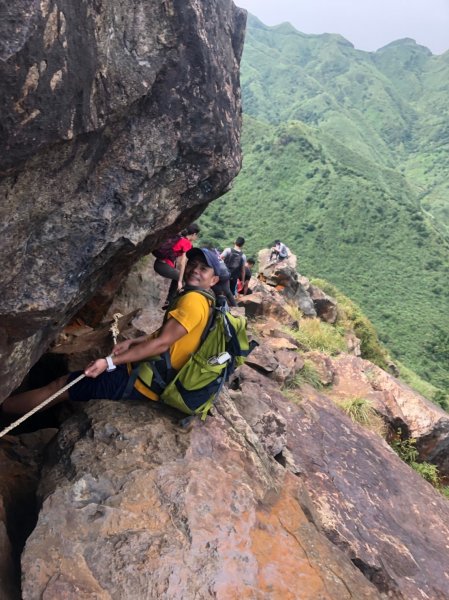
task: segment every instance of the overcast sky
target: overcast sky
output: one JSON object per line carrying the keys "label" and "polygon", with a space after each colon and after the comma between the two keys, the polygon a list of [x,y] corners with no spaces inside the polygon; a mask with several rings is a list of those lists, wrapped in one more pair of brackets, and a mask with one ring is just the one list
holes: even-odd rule
{"label": "overcast sky", "polygon": [[427,47],[435,54],[440,54],[449,49],[449,0],[234,0],[235,4],[246,9],[267,25],[275,25],[288,20],[298,30],[304,33],[339,33],[360,50],[373,51],[395,40],[408,37]]}

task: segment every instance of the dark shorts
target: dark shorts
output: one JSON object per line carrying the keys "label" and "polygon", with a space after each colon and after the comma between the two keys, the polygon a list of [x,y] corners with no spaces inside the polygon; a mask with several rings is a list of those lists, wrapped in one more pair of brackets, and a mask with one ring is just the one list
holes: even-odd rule
{"label": "dark shorts", "polygon": [[[145,396],[133,388],[126,399],[123,397],[129,378],[126,366],[121,364],[113,371],[109,372],[105,372],[95,378],[86,377],[72,387],[68,391],[70,401],[87,401],[93,399],[101,399],[118,400],[122,399],[135,400],[149,400]],[[84,372],[82,371],[77,371],[70,374],[67,381],[68,384]]]}

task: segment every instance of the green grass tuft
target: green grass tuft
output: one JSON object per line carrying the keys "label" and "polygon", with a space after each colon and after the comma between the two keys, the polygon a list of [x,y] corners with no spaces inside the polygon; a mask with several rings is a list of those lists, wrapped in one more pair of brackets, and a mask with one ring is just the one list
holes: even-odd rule
{"label": "green grass tuft", "polygon": [[299,330],[290,330],[290,334],[304,347],[311,350],[317,350],[332,355],[336,355],[346,350],[346,343],[343,332],[335,327],[327,323],[322,321],[318,318],[302,318],[299,322]]}
{"label": "green grass tuft", "polygon": [[285,387],[288,389],[297,389],[301,387],[305,384],[309,384],[316,389],[321,389],[324,387],[319,374],[313,362],[309,359],[305,359],[303,368],[295,374],[294,378],[287,383]]}

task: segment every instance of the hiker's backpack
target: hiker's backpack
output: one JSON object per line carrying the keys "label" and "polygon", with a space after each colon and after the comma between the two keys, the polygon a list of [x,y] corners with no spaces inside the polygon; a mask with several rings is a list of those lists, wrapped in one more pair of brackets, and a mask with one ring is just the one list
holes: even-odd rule
{"label": "hiker's backpack", "polygon": [[212,302],[211,315],[202,336],[199,348],[177,372],[171,366],[169,350],[158,357],[145,361],[136,369],[138,378],[144,376],[146,385],[150,384],[147,378],[151,378],[150,388],[158,394],[161,402],[175,408],[188,415],[201,415],[204,420],[226,381],[238,366],[244,363],[245,359],[257,344],[254,340],[249,343],[246,330],[247,321],[245,316],[234,316],[229,313],[226,304],[218,306],[215,302],[215,297],[209,292],[197,289],[185,291],[185,293],[199,292]]}
{"label": "hiker's backpack", "polygon": [[230,278],[230,274],[228,269],[225,263],[221,261],[220,260],[219,268],[220,266],[219,275],[219,279],[220,283],[222,282],[229,281]]}
{"label": "hiker's backpack", "polygon": [[173,248],[176,244],[181,238],[180,234],[168,238],[162,243],[160,247],[152,251],[152,254],[157,258],[162,260],[167,259],[174,263],[179,255]]}
{"label": "hiker's backpack", "polygon": [[240,274],[241,268],[243,264],[243,256],[242,252],[235,250],[237,249],[232,248],[230,253],[224,258],[224,262],[226,265],[229,271],[231,279],[237,278]]}

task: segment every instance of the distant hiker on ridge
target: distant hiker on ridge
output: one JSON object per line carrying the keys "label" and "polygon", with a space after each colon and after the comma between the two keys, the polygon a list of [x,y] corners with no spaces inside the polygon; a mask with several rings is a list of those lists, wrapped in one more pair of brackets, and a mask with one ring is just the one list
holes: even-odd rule
{"label": "distant hiker on ridge", "polygon": [[195,223],[192,223],[179,234],[168,238],[162,243],[160,247],[154,250],[153,254],[156,258],[154,265],[154,271],[163,277],[172,280],[169,289],[163,308],[167,308],[178,291],[182,288],[183,284],[184,272],[187,260],[186,254],[192,247],[192,242],[196,240],[200,230],[199,226]]}
{"label": "distant hiker on ridge", "polygon": [[237,237],[233,248],[226,248],[223,252],[220,257],[224,262],[227,267],[230,274],[230,288],[233,295],[236,296],[237,292],[237,283],[240,278],[243,285],[245,281],[245,272],[246,256],[242,253],[242,248],[245,242],[244,237]]}
{"label": "distant hiker on ridge", "polygon": [[269,261],[277,262],[285,259],[289,257],[287,246],[279,240],[275,240],[274,244],[271,250]]}

